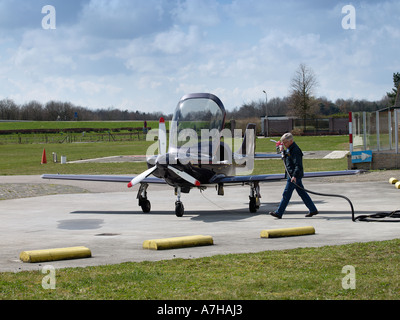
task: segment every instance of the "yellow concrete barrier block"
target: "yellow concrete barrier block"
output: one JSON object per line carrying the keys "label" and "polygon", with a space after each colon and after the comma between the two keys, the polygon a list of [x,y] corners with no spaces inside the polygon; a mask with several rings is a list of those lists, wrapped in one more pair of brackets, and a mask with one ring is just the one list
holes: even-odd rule
{"label": "yellow concrete barrier block", "polygon": [[161,239],[147,240],[143,242],[143,248],[146,249],[159,250],[179,248],[199,246],[213,245],[213,238],[210,236],[197,235],[195,236],[189,236],[169,238]]}
{"label": "yellow concrete barrier block", "polygon": [[266,230],[262,230],[260,234],[261,238],[274,238],[279,237],[298,236],[314,234],[315,234],[315,230],[313,226],[309,226],[305,227],[300,227],[290,228],[278,229]]}
{"label": "yellow concrete barrier block", "polygon": [[389,179],[389,183],[392,184],[396,184],[398,181],[399,180],[393,177]]}
{"label": "yellow concrete barrier block", "polygon": [[395,183],[395,187],[396,189],[400,189],[400,181]]}
{"label": "yellow concrete barrier block", "polygon": [[80,246],[80,247],[59,248],[53,249],[38,250],[28,251],[24,251],[20,253],[20,260],[31,263],[51,261],[83,258],[87,258],[91,257],[91,252],[88,248]]}

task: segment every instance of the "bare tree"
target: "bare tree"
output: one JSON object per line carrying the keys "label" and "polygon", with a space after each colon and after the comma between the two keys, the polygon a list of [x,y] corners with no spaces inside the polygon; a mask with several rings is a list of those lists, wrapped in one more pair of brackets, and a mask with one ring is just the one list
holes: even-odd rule
{"label": "bare tree", "polygon": [[289,107],[294,115],[301,117],[304,121],[304,130],[306,126],[306,120],[310,115],[313,107],[316,101],[314,97],[314,91],[318,83],[315,74],[311,68],[304,64],[300,64],[291,81],[290,88],[290,96]]}
{"label": "bare tree", "polygon": [[19,109],[16,103],[12,100],[7,98],[0,101],[0,119],[5,120],[9,120],[18,119],[19,113]]}
{"label": "bare tree", "polygon": [[44,120],[44,116],[43,107],[41,103],[36,101],[30,101],[20,107],[20,119],[23,120],[27,120],[42,121]]}

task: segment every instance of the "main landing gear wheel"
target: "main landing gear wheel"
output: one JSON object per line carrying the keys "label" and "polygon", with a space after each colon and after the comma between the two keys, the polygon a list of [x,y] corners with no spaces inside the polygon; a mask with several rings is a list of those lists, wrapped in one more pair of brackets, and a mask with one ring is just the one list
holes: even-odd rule
{"label": "main landing gear wheel", "polygon": [[177,217],[182,217],[184,213],[184,208],[183,204],[180,200],[181,196],[181,187],[177,187],[176,189],[175,187],[175,193],[177,196],[177,201],[175,203],[175,213]]}
{"label": "main landing gear wheel", "polygon": [[184,213],[184,207],[182,202],[178,201],[176,201],[175,204],[175,213],[177,217],[182,217]]}
{"label": "main landing gear wheel", "polygon": [[257,182],[253,182],[255,183],[250,184],[250,193],[249,200],[250,198],[249,207],[249,211],[252,213],[256,213],[257,211],[260,207],[260,197],[261,199],[259,183]]}
{"label": "main landing gear wheel", "polygon": [[258,198],[259,197],[248,197],[250,198],[249,207],[249,211],[252,213],[256,213],[260,206],[260,202]]}

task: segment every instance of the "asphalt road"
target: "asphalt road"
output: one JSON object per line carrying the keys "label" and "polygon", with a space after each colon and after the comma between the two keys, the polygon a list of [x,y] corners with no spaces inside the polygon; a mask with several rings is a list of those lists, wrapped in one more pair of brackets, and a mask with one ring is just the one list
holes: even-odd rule
{"label": "asphalt road", "polygon": [[[175,196],[172,188],[165,186],[150,186],[147,193],[152,205],[152,212],[145,215],[137,204],[136,189],[130,190],[124,184],[62,181],[46,181],[37,176],[20,176],[16,177],[0,177],[0,193],[13,189],[15,194],[0,202],[0,271],[37,270],[49,264],[56,268],[71,267],[81,267],[135,261],[152,261],[179,258],[194,258],[221,254],[254,252],[302,247],[314,247],[400,238],[400,222],[352,222],[349,204],[341,198],[312,196],[320,214],[312,218],[305,218],[306,208],[295,192],[283,220],[277,220],[266,213],[277,208],[284,186],[284,181],[261,184],[262,204],[260,209],[255,215],[248,212],[249,186],[226,187],[224,197],[216,195],[216,190],[211,188],[202,192],[195,190],[182,196],[186,214],[181,218],[176,217],[174,211]],[[388,183],[387,174],[375,174],[368,176],[331,180],[316,178],[304,180],[305,187],[314,191],[346,195],[353,203],[356,215],[371,214],[382,211],[392,211],[400,209],[400,191]],[[92,258],[36,263],[24,263],[19,260],[19,255],[22,251],[31,250],[69,247],[86,245],[92,252]],[[215,245],[200,247],[157,251],[142,249],[142,243],[146,240],[191,235],[212,235]],[[260,230],[304,226],[313,226],[317,232],[313,235],[270,239],[260,238]],[[24,198],[16,197],[19,192]],[[26,191],[27,186],[31,187],[30,192]]]}

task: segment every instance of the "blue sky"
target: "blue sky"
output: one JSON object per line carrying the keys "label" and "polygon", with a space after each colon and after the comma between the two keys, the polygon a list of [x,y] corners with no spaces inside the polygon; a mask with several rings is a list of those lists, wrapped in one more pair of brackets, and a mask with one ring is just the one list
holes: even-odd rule
{"label": "blue sky", "polygon": [[[287,96],[291,79],[300,63],[305,63],[315,71],[319,85],[316,90],[316,96],[324,96],[334,101],[339,98],[379,100],[393,87],[392,74],[400,71],[400,2],[396,0],[384,1],[323,1],[208,0],[38,0],[32,1],[0,0],[0,99],[9,98],[20,104],[33,100],[45,103],[50,100],[67,101],[92,109],[113,107],[128,110],[172,112],[181,96],[194,92],[211,92],[220,97],[228,110],[247,102],[265,99],[264,89],[270,98]],[[42,13],[44,5],[53,5],[56,11],[56,29],[42,29],[42,20],[47,15]],[[350,4],[355,8],[356,29],[342,28],[343,7]]]}

